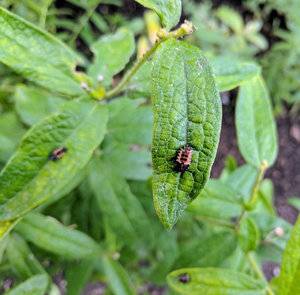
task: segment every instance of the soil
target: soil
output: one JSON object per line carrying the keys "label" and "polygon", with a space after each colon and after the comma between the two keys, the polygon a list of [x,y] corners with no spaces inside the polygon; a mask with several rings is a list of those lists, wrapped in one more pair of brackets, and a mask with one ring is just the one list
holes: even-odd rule
{"label": "soil", "polygon": [[[287,203],[289,197],[300,197],[300,118],[292,115],[286,110],[277,120],[278,135],[279,141],[279,151],[276,163],[266,172],[266,177],[271,178],[274,184],[275,192],[275,204],[279,215],[291,223],[294,223],[299,212]],[[221,137],[216,159],[212,172],[212,177],[218,177],[224,166],[224,161],[227,155],[233,155],[237,160],[240,165],[244,163],[243,159],[238,150],[237,145],[237,141],[234,120],[234,99],[228,103],[228,93],[222,94],[222,100],[227,102],[223,107],[223,117]]]}

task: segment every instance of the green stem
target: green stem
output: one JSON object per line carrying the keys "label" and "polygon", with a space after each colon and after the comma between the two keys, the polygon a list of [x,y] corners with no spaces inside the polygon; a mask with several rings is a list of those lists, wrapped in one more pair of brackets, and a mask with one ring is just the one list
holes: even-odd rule
{"label": "green stem", "polygon": [[133,66],[123,77],[119,84],[114,88],[106,93],[105,97],[102,98],[104,99],[108,99],[118,95],[122,92],[131,79],[138,70],[148,59],[156,50],[161,43],[171,38],[175,38],[177,39],[182,37],[193,32],[193,26],[190,22],[186,22],[180,26],[177,30],[169,32],[163,31],[165,30],[160,31],[158,35],[159,39],[158,40],[144,55],[144,56],[137,60],[135,64]]}
{"label": "green stem", "polygon": [[246,255],[249,262],[249,263],[259,279],[262,279],[266,284],[266,291],[268,295],[275,295],[273,291],[269,285],[268,282],[265,277],[261,269],[257,263],[257,262],[251,253],[249,253]]}
{"label": "green stem", "polygon": [[236,229],[238,230],[241,221],[245,215],[247,211],[251,211],[255,206],[258,198],[258,193],[259,187],[264,176],[264,174],[268,166],[266,161],[262,161],[261,165],[258,172],[254,185],[253,185],[249,201],[244,205],[244,208],[241,214],[238,219],[237,223],[236,224]]}
{"label": "green stem", "polygon": [[252,189],[251,196],[249,201],[246,205],[246,208],[250,208],[251,209],[254,205],[255,207],[256,201],[257,203],[258,193],[259,187],[264,176],[264,174],[267,168],[267,164],[264,160],[261,164],[258,174],[256,178],[256,180]]}
{"label": "green stem", "polygon": [[223,227],[229,228],[234,230],[235,228],[234,224],[225,221],[219,220],[213,218],[202,216],[196,216],[195,219],[204,222],[208,222],[210,224]]}

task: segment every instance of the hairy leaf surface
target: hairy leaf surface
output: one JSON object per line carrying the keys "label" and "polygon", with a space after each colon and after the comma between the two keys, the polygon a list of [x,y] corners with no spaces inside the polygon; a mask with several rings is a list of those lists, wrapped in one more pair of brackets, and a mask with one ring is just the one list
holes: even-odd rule
{"label": "hairy leaf surface", "polygon": [[282,264],[280,274],[281,275],[277,278],[278,294],[283,295],[290,295],[299,294],[300,292],[299,278],[300,274],[300,219],[299,217],[292,231],[290,239],[283,254]]}
{"label": "hairy leaf surface", "polygon": [[[169,286],[180,294],[193,295],[205,294],[206,295],[265,295],[264,287],[264,283],[245,274],[227,269],[215,268],[187,268],[174,271],[167,276]],[[190,280],[186,283],[182,283],[179,278],[183,275],[187,275]]]}
{"label": "hairy leaf surface", "polygon": [[26,124],[30,126],[38,122],[43,119],[47,116],[59,110],[59,109],[66,101],[60,97],[56,95],[56,96],[46,91],[41,88],[35,87],[29,87],[24,85],[20,85],[16,87],[15,96],[15,104],[16,110],[22,121]]}
{"label": "hairy leaf surface", "polygon": [[99,207],[105,216],[110,227],[120,238],[128,243],[146,241],[150,243],[153,242],[153,232],[148,218],[141,204],[136,196],[130,191],[130,187],[124,179],[117,174],[114,168],[99,159],[93,162],[92,170],[90,176],[90,180],[91,186],[96,196]]}
{"label": "hairy leaf surface", "polygon": [[[154,60],[152,78],[152,92],[154,119],[152,153],[154,174],[153,179],[153,191],[155,208],[163,224],[168,228],[172,227],[189,202],[196,197],[204,186],[209,176],[211,167],[214,160],[219,139],[221,120],[221,105],[220,100],[209,64],[198,49],[186,43],[171,39],[161,44],[158,49]],[[193,149],[191,164],[185,173],[176,172],[174,160],[179,149],[187,144]]]}
{"label": "hairy leaf surface", "polygon": [[238,61],[231,57],[218,57],[209,59],[211,63],[214,73],[216,77],[216,81],[219,91],[228,91],[233,89],[241,85],[245,82],[250,80],[254,77],[260,74],[261,70],[259,66],[254,63]]}
{"label": "hairy leaf surface", "polygon": [[277,134],[276,127],[268,92],[263,80],[261,77],[257,77],[241,85],[236,108],[236,122],[238,145],[241,153],[247,162],[259,168],[263,161],[266,161],[267,165],[271,166],[274,162],[276,158],[278,150],[277,141]]}
{"label": "hairy leaf surface", "polygon": [[67,227],[60,223],[54,218],[45,216],[37,213],[30,213],[16,226],[16,230],[27,240],[45,250],[58,255],[66,259],[79,259],[88,257],[92,255],[96,255],[100,253],[100,248],[95,241],[85,234],[79,231]]}
{"label": "hairy leaf surface", "polygon": [[103,36],[98,41],[93,44],[91,49],[94,54],[94,62],[90,67],[88,71],[91,76],[97,81],[97,79],[101,81],[106,85],[110,84],[113,76],[123,70],[130,58],[134,52],[135,48],[134,36],[132,32],[126,29],[119,29],[116,33]]}
{"label": "hairy leaf surface", "polygon": [[[67,104],[61,112],[46,118],[27,132],[18,150],[10,160],[0,174],[0,221],[4,221],[13,220],[41,204],[59,192],[82,170],[89,160],[94,150],[100,143],[104,136],[108,116],[106,107],[92,102],[72,102]],[[53,161],[49,160],[49,155],[54,149],[65,146],[68,150],[60,161]]]}
{"label": "hairy leaf surface", "polygon": [[41,30],[30,23],[0,7],[0,61],[27,79],[42,86],[66,95],[75,96],[83,93],[79,84],[73,76],[73,70],[76,64],[80,61],[77,55],[70,49],[60,41],[46,32]]}
{"label": "hairy leaf surface", "polygon": [[26,279],[34,275],[38,274],[45,273],[45,271],[39,262],[35,257],[24,240],[18,235],[14,233],[9,236],[9,241],[6,252],[9,261],[14,271],[18,276],[19,278]]}

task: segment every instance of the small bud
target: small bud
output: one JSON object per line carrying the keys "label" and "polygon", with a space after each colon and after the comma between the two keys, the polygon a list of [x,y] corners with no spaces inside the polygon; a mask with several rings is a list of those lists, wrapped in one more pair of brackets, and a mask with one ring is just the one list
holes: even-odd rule
{"label": "small bud", "polygon": [[87,83],[85,82],[81,82],[80,87],[81,85],[81,88],[87,91],[91,90],[90,89]]}
{"label": "small bud", "polygon": [[193,22],[191,22],[187,20],[185,20],[183,24],[181,26],[182,29],[184,30],[186,34],[190,34],[193,33],[194,29],[194,27],[192,23]]}
{"label": "small bud", "polygon": [[276,227],[274,230],[275,235],[279,237],[282,237],[285,233],[283,228],[281,227]]}
{"label": "small bud", "polygon": [[102,82],[104,80],[104,76],[101,74],[100,73],[97,77],[97,81],[100,82]]}
{"label": "small bud", "polygon": [[118,252],[116,252],[112,254],[112,259],[114,260],[118,260],[120,257],[120,253]]}

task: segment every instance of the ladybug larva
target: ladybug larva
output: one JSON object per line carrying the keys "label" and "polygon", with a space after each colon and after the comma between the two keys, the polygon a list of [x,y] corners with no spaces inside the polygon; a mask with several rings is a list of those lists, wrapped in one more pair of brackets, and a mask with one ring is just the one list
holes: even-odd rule
{"label": "ladybug larva", "polygon": [[65,147],[61,147],[57,148],[51,152],[49,156],[49,160],[56,161],[61,159],[67,151],[67,148]]}
{"label": "ladybug larva", "polygon": [[178,150],[175,162],[176,162],[176,168],[178,172],[184,173],[189,167],[191,163],[192,157],[192,152],[193,152],[192,148],[188,145],[186,145]]}

